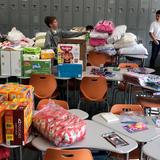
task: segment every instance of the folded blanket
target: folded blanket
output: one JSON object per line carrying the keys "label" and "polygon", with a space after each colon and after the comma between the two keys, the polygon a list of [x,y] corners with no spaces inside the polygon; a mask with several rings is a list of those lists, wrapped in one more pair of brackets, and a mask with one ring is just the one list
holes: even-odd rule
{"label": "folded blanket", "polygon": [[90,34],[91,39],[92,38],[103,39],[107,39],[108,37],[108,33],[102,33],[98,32],[95,30],[93,30]]}

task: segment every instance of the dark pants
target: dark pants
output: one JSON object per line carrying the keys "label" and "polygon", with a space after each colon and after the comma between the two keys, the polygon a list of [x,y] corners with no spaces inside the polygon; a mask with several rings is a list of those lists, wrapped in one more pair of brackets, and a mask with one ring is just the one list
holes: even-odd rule
{"label": "dark pants", "polygon": [[150,68],[154,68],[155,66],[155,62],[157,57],[160,50],[160,42],[159,40],[159,45],[156,45],[153,41],[152,44],[152,53],[150,61]]}

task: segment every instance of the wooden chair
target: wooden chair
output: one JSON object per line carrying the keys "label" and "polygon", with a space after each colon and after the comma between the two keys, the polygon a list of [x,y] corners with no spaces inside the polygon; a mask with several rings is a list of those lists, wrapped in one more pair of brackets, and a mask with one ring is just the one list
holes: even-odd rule
{"label": "wooden chair", "polygon": [[52,148],[48,148],[50,149],[47,149],[44,160],[93,160],[92,154],[91,153],[88,149],[84,149],[70,150],[64,150]]}
{"label": "wooden chair", "polygon": [[113,106],[112,105],[111,112],[114,114],[120,114],[125,111],[129,111],[142,112],[143,114],[143,109],[141,105],[131,104],[117,104]]}

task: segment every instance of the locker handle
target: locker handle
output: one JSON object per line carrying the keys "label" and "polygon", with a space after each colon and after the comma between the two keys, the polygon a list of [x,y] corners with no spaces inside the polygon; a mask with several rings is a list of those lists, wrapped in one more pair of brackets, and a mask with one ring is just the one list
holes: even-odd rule
{"label": "locker handle", "polygon": [[45,8],[43,9],[47,9],[47,5],[42,6]]}
{"label": "locker handle", "polygon": [[65,12],[68,12],[69,10],[69,6],[65,6]]}
{"label": "locker handle", "polygon": [[141,13],[144,13],[145,12],[145,8],[141,8]]}
{"label": "locker handle", "polygon": [[122,13],[123,12],[123,8],[121,8],[123,7],[119,8],[119,13]]}
{"label": "locker handle", "polygon": [[112,8],[108,8],[108,13],[111,13],[112,12]]}
{"label": "locker handle", "polygon": [[34,8],[36,8],[38,6],[34,4],[33,7]]}
{"label": "locker handle", "polygon": [[76,6],[75,11],[79,11],[80,7],[78,6]]}
{"label": "locker handle", "polygon": [[24,8],[27,6],[24,4],[21,6]]}
{"label": "locker handle", "polygon": [[11,6],[12,9],[15,9],[15,6],[17,5],[13,4]]}
{"label": "locker handle", "polygon": [[130,8],[130,12],[133,13],[134,13],[134,8]]}
{"label": "locker handle", "polygon": [[0,4],[1,8],[5,8],[5,4]]}
{"label": "locker handle", "polygon": [[154,8],[152,8],[152,12],[155,13],[156,11],[156,9]]}
{"label": "locker handle", "polygon": [[97,7],[97,10],[98,12],[101,11],[101,7]]}
{"label": "locker handle", "polygon": [[86,11],[89,11],[90,9],[90,7],[88,5],[86,8]]}
{"label": "locker handle", "polygon": [[54,7],[56,11],[58,8],[58,6],[56,5]]}

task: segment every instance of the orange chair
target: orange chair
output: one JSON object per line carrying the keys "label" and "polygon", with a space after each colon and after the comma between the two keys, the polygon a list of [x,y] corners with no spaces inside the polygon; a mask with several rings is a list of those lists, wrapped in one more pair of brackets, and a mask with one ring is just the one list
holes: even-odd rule
{"label": "orange chair", "polygon": [[105,77],[84,77],[81,82],[80,85],[80,90],[82,94],[82,97],[80,98],[78,108],[80,108],[81,100],[82,99],[94,102],[106,102],[105,100],[108,89],[107,83]]}
{"label": "orange chair", "polygon": [[144,112],[142,106],[141,105],[131,104],[117,104],[113,106],[112,105],[111,112],[114,114],[120,114],[125,111],[129,111],[142,112],[143,113]]}
{"label": "orange chair", "polygon": [[[125,81],[121,81],[118,85],[118,88],[115,88],[113,91],[113,96],[112,103],[113,105],[113,101],[116,99],[118,91],[120,91],[124,92],[125,95],[125,91],[127,88],[127,83]],[[121,69],[128,68],[137,68],[140,66],[138,64],[134,63],[120,63],[118,67]]]}
{"label": "orange chair", "polygon": [[119,68],[138,68],[140,66],[138,64],[134,63],[120,63],[119,66]]}
{"label": "orange chair", "polygon": [[57,83],[55,77],[52,75],[37,74],[33,74],[32,76],[31,74],[30,82],[30,86],[31,84],[34,88],[34,93],[37,98],[42,99],[51,98],[55,98],[59,95],[58,94],[56,91],[57,87]]}
{"label": "orange chair", "polygon": [[91,154],[90,150],[86,149],[69,150],[64,150],[52,148],[48,148],[50,149],[47,149],[44,160],[93,160],[92,154]]}
{"label": "orange chair", "polygon": [[104,66],[115,63],[115,58],[112,56],[106,55],[108,54],[100,53],[101,52],[90,51],[87,57],[87,64],[90,66],[96,66],[99,67],[102,63]]}
{"label": "orange chair", "polygon": [[37,106],[37,110],[39,110],[43,108],[41,107],[49,103],[49,101],[53,101],[60,106],[67,110],[69,109],[69,106],[67,102],[62,100],[55,100],[47,99],[42,99],[38,104]]}

